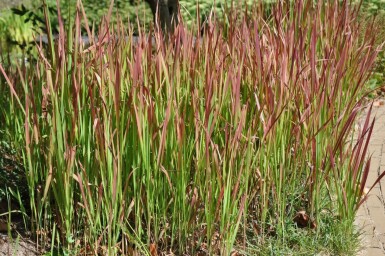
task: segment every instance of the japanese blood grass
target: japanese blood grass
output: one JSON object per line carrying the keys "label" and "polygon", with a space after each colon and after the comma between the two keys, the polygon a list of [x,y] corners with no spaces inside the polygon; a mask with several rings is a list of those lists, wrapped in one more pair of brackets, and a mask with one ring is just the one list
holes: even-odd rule
{"label": "japanese blood grass", "polygon": [[[54,42],[50,33],[47,54],[39,45],[40,59],[36,64],[28,66],[17,82],[9,78],[0,66],[9,86],[11,114],[7,117],[16,124],[25,123],[22,138],[25,144],[23,152],[30,190],[33,226],[42,247],[51,240],[51,246],[72,254],[156,254],[162,252],[195,255],[202,253],[228,255],[235,250],[251,254],[264,249],[272,239],[300,253],[300,244],[287,236],[294,230],[301,231],[293,220],[298,211],[305,211],[309,218],[306,235],[319,239],[328,228],[343,222],[345,236],[353,235],[353,220],[362,197],[370,162],[365,157],[373,125],[370,119],[370,111],[356,144],[351,142],[353,124],[362,107],[361,97],[378,51],[373,47],[374,35],[368,31],[364,39],[359,39],[358,7],[336,1],[314,1],[299,0],[289,4],[282,2],[276,4],[269,19],[263,20],[260,7],[249,11],[240,20],[232,12],[226,13],[226,25],[211,19],[202,38],[196,38],[181,25],[165,41],[162,34],[154,32],[154,40],[141,32],[134,44],[131,26],[120,23],[115,29],[108,26],[109,16],[101,23],[99,37],[93,37],[80,2],[72,30],[66,32],[61,22],[58,41]],[[83,23],[92,43],[86,47],[81,43],[80,30]],[[329,250],[328,245],[314,246],[312,253]],[[333,248],[332,254],[347,252],[351,248]]]}

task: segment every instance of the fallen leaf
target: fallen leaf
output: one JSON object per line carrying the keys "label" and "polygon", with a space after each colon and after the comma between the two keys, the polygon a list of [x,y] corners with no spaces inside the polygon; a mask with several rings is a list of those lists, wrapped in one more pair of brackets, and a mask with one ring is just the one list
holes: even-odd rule
{"label": "fallen leaf", "polygon": [[8,225],[6,221],[4,220],[0,220],[0,232],[7,232],[8,230]]}
{"label": "fallen leaf", "polygon": [[156,245],[153,243],[154,244],[150,244],[150,255],[153,256],[158,256]]}
{"label": "fallen leaf", "polygon": [[241,256],[241,255],[238,251],[233,249],[231,253],[230,252],[230,256]]}
{"label": "fallen leaf", "polygon": [[379,107],[383,105],[384,105],[384,101],[382,100],[376,100],[375,102],[374,100],[373,106],[375,107]]}
{"label": "fallen leaf", "polygon": [[316,228],[316,224],[314,220],[311,220],[309,216],[306,212],[307,211],[298,211],[296,215],[293,220],[297,225],[298,227],[302,228],[309,227],[312,229]]}

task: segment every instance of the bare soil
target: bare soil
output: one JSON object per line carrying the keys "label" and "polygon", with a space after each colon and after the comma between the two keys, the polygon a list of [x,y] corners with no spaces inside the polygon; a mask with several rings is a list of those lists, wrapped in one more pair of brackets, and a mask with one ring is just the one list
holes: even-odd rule
{"label": "bare soil", "polygon": [[35,248],[35,243],[29,240],[21,238],[20,237],[15,239],[10,239],[7,234],[0,234],[0,256],[6,256],[10,255],[15,256],[32,256],[39,255]]}

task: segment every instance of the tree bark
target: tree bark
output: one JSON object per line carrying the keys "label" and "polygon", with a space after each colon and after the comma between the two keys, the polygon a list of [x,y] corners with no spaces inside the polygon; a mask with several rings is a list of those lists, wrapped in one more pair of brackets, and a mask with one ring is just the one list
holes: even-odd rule
{"label": "tree bark", "polygon": [[145,0],[150,6],[151,9],[154,16],[154,20],[157,21],[159,17],[159,24],[162,30],[166,33],[173,32],[173,31],[175,27],[178,23],[179,0]]}

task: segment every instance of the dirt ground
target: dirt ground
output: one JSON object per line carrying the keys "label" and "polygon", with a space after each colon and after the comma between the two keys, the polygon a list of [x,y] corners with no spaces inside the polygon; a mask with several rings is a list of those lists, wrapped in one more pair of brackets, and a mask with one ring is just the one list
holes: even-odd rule
{"label": "dirt ground", "polygon": [[0,236],[0,256],[31,256],[40,255],[36,252],[35,248],[35,244],[30,241],[22,239],[9,239],[7,234],[1,233]]}
{"label": "dirt ground", "polygon": [[[385,256],[385,199],[384,195],[385,181],[385,177],[377,184],[369,194],[368,200],[362,205],[357,214],[356,221],[357,228],[362,232],[361,239],[361,250],[358,255],[361,256]],[[367,182],[367,189],[376,181],[378,177],[385,169],[385,100],[374,101],[372,117],[376,117],[376,120],[371,139],[369,144],[368,155],[371,155],[371,163],[370,170]]]}

